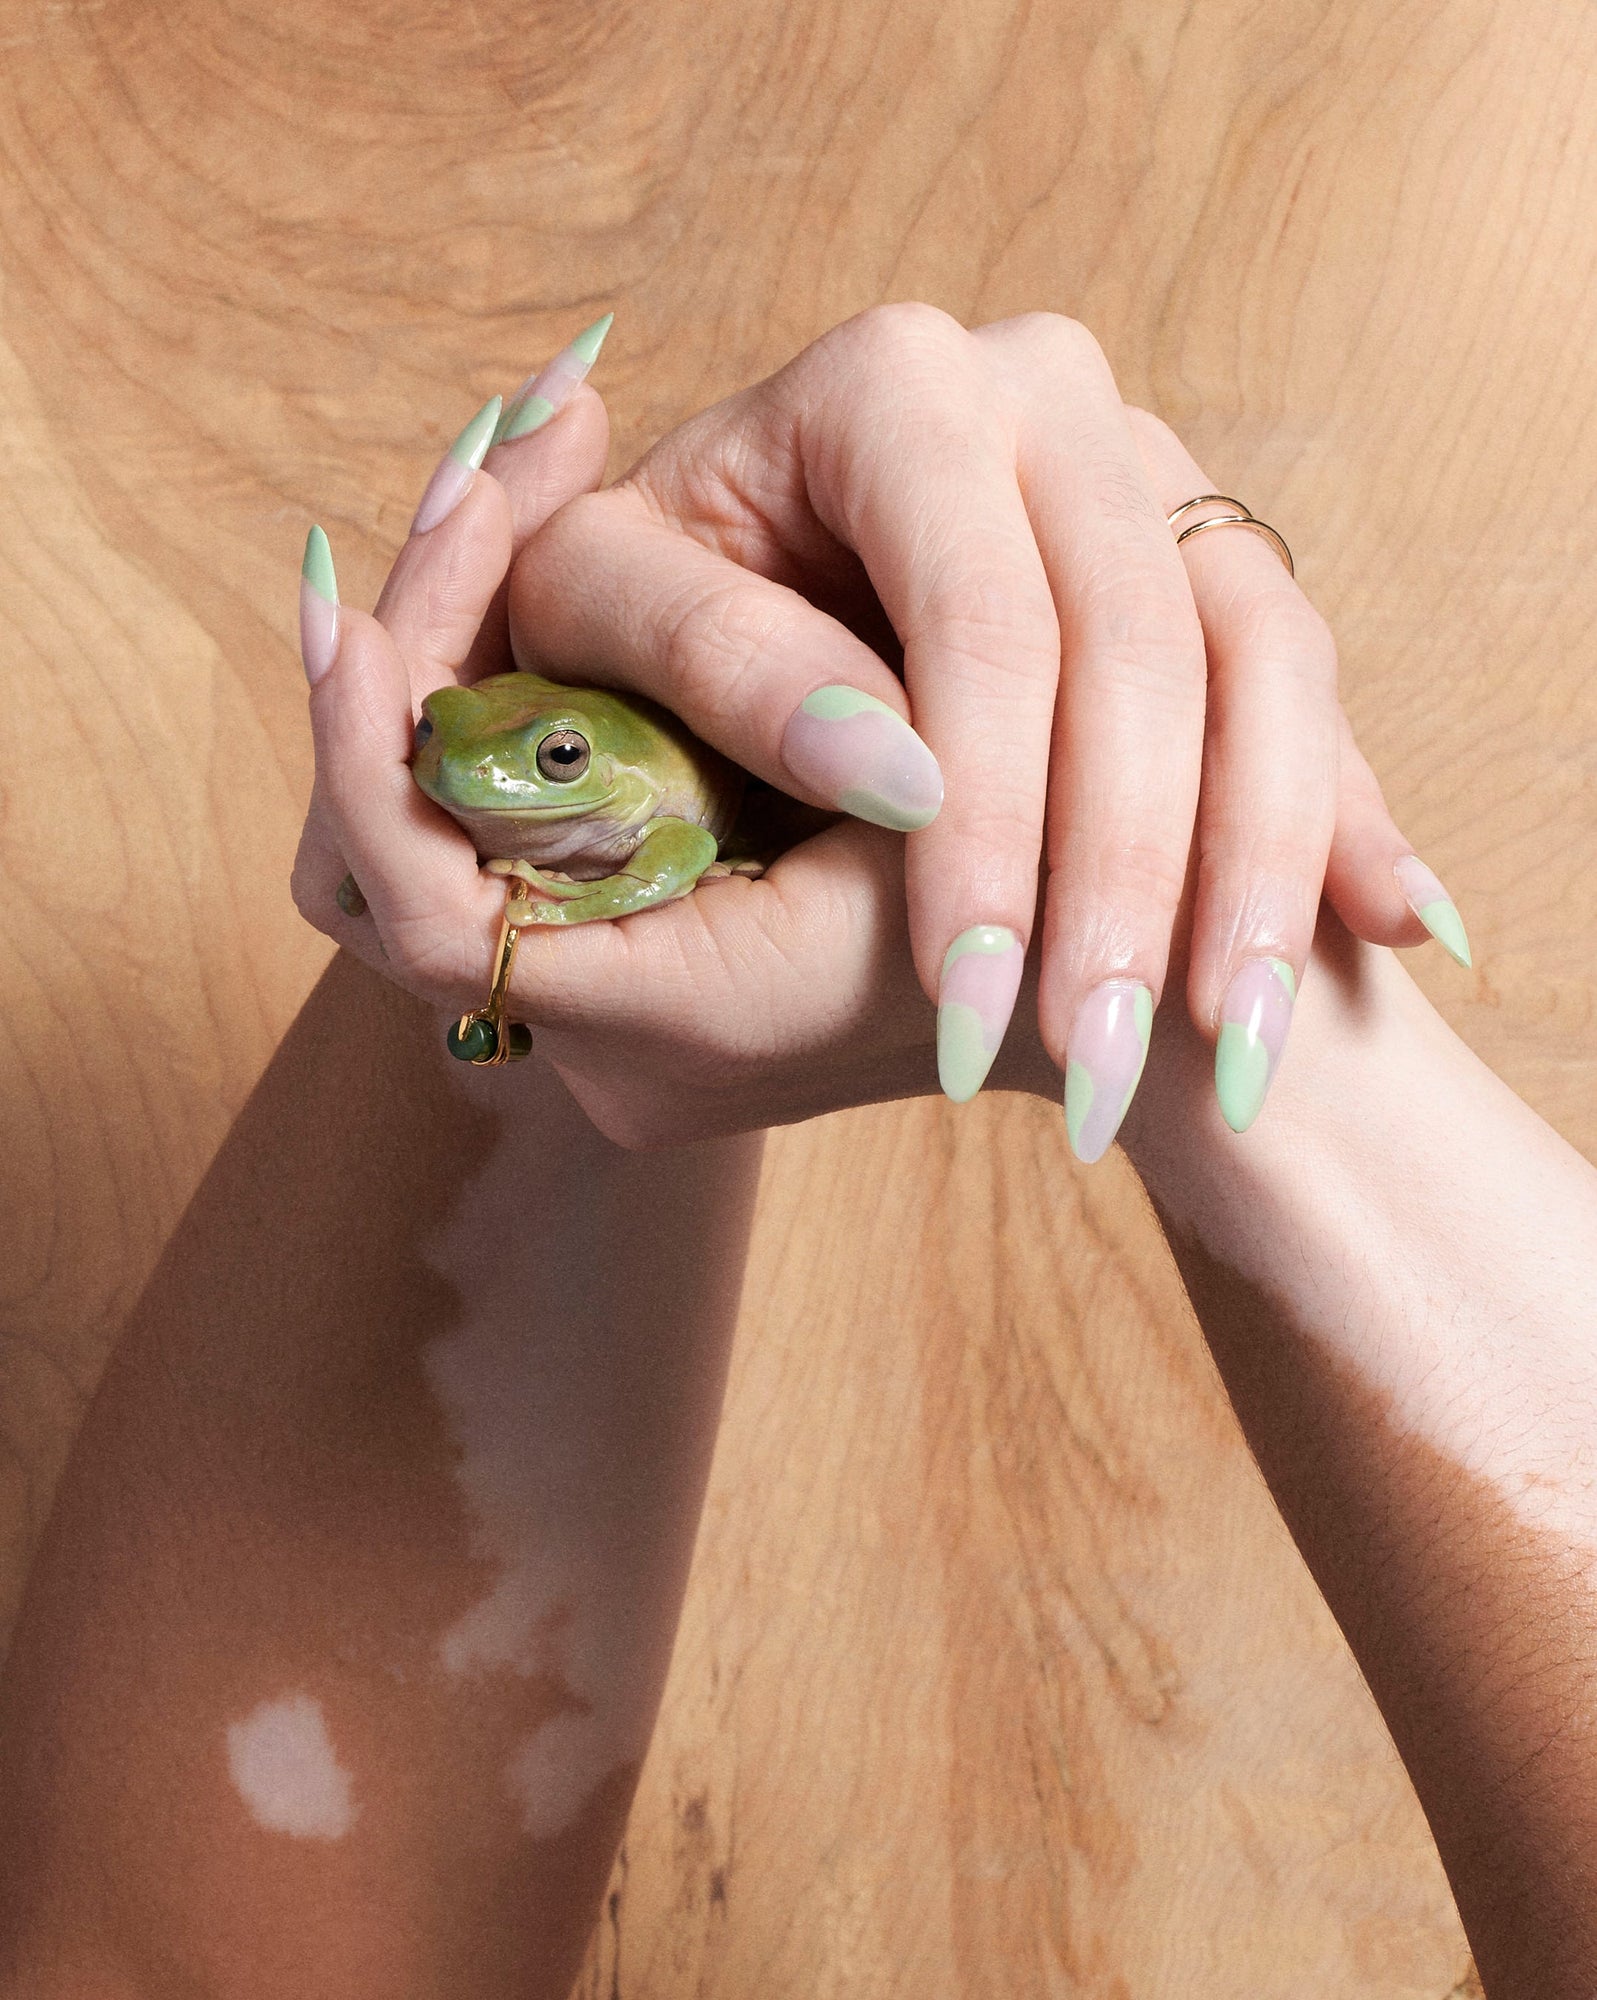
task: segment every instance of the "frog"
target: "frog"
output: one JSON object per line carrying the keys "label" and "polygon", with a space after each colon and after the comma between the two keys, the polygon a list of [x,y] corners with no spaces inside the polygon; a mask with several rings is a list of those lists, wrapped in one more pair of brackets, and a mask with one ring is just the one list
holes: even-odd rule
{"label": "frog", "polygon": [[733,840],[749,780],[737,766],[694,736],[678,718],[646,698],[603,687],[565,685],[521,669],[439,689],[425,697],[414,734],[412,773],[419,788],[464,827],[489,873],[515,880],[505,913],[511,924],[567,925],[622,917],[683,898],[708,876],[762,873],[764,861]]}

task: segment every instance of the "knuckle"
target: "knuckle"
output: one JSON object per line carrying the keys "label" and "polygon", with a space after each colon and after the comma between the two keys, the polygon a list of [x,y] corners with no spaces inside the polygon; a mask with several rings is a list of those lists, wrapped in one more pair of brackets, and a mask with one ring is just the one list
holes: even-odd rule
{"label": "knuckle", "polygon": [[1041,666],[1051,672],[1057,667],[1061,628],[1054,600],[1044,578],[1018,573],[1012,561],[996,560],[971,564],[956,575],[942,577],[923,609],[919,631],[912,636],[980,663],[982,670],[1019,670],[1029,677]]}
{"label": "knuckle", "polygon": [[769,656],[786,620],[781,607],[765,590],[733,577],[707,588],[699,584],[663,612],[660,655],[667,691],[667,706],[680,699],[695,724],[712,728],[744,712],[753,695],[749,684],[761,659]]}
{"label": "knuckle", "polygon": [[1202,631],[1195,609],[1160,581],[1157,585],[1124,587],[1102,595],[1084,621],[1080,639],[1084,668],[1092,682],[1114,692],[1142,689],[1190,700],[1201,697],[1206,678],[1206,657]]}
{"label": "knuckle", "polygon": [[898,301],[871,306],[836,330],[836,336],[873,358],[894,359],[904,354],[963,346],[970,337],[959,321],[943,310],[923,301]]}
{"label": "knuckle", "polygon": [[1068,315],[1042,309],[1020,313],[996,324],[993,330],[1033,362],[1047,367],[1052,372],[1063,368],[1073,372],[1108,372],[1109,364],[1100,342],[1085,324]]}
{"label": "knuckle", "polygon": [[1107,906],[1127,910],[1135,921],[1166,925],[1180,900],[1187,873],[1187,854],[1150,837],[1125,839],[1098,853],[1089,874],[1089,889],[1093,896]]}
{"label": "knuckle", "polygon": [[1237,608],[1239,647],[1268,658],[1274,671],[1287,670],[1311,686],[1334,692],[1338,678],[1338,656],[1334,637],[1322,615],[1288,579],[1287,588],[1251,593]]}

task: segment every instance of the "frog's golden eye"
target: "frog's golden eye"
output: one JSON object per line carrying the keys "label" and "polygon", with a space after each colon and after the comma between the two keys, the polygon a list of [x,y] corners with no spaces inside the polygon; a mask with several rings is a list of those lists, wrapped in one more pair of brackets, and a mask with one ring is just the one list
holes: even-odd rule
{"label": "frog's golden eye", "polygon": [[434,725],[428,717],[424,715],[416,722],[413,739],[413,754],[419,754],[433,734]]}
{"label": "frog's golden eye", "polygon": [[576,780],[587,770],[591,756],[590,745],[585,737],[573,730],[556,730],[540,743],[536,755],[537,768],[543,776],[556,783],[567,783]]}

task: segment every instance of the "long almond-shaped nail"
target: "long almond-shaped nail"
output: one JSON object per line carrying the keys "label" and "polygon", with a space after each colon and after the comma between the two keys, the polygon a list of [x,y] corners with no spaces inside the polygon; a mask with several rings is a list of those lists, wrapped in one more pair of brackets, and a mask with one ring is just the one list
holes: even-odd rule
{"label": "long almond-shaped nail", "polygon": [[1232,979],[1222,1002],[1214,1081],[1222,1115],[1235,1132],[1246,1131],[1260,1111],[1284,1047],[1296,993],[1295,975],[1286,960],[1268,958],[1247,962]]}
{"label": "long almond-shaped nail", "polygon": [[1462,967],[1471,968],[1472,958],[1463,922],[1456,906],[1438,878],[1417,856],[1409,855],[1395,862],[1394,872],[1407,902],[1432,935]]}
{"label": "long almond-shaped nail", "polygon": [[496,444],[507,444],[545,425],[563,406],[594,365],[613,322],[614,314],[609,312],[586,329],[539,371],[530,376],[505,408],[492,441]]}
{"label": "long almond-shaped nail", "polygon": [[299,609],[302,661],[309,684],[314,688],[331,668],[338,647],[339,605],[335,573],[327,536],[318,524],[309,530],[302,566]]}
{"label": "long almond-shaped nail", "polygon": [[1101,1159],[1113,1142],[1140,1081],[1148,1050],[1154,1009],[1151,991],[1142,981],[1110,980],[1095,987],[1081,1003],[1067,1040],[1064,1104],[1069,1141],[1077,1158],[1088,1165]]}
{"label": "long almond-shaped nail", "polygon": [[423,495],[410,530],[412,536],[426,533],[446,519],[465,496],[492,442],[503,405],[497,394],[486,403],[459,434],[437,467]]}
{"label": "long almond-shaped nail", "polygon": [[881,701],[852,687],[837,684],[820,687],[805,698],[788,722],[781,744],[782,761],[800,785],[848,814],[895,830],[912,831],[928,825],[940,809],[943,795],[942,775],[934,755],[912,727]]}
{"label": "long almond-shaped nail", "polygon": [[1006,926],[979,925],[966,930],[952,942],[945,956],[940,977],[937,1022],[938,1075],[944,1093],[955,1103],[966,1103],[978,1093],[998,1053],[1016,1001],[1024,966],[1024,950],[1017,935]]}

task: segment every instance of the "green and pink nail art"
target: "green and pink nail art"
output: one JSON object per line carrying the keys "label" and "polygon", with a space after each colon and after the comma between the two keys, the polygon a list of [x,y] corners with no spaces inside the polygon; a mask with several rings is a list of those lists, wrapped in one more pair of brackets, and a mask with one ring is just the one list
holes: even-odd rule
{"label": "green and pink nail art", "polygon": [[932,752],[908,723],[877,698],[841,683],[815,689],[793,714],[784,731],[780,754],[788,770],[807,792],[858,818],[900,831],[915,831],[929,824],[941,807],[943,792],[942,773]]}
{"label": "green and pink nail art", "polygon": [[596,361],[613,322],[614,313],[608,313],[587,328],[545,366],[530,376],[506,405],[492,440],[495,445],[508,444],[542,427],[564,406]]}
{"label": "green and pink nail art", "polygon": [[937,1021],[938,1074],[943,1091],[955,1103],[967,1102],[978,1093],[998,1053],[1014,1007],[1024,968],[1024,950],[1017,935],[1007,927],[981,924],[964,931],[947,950],[941,971]]}
{"label": "green and pink nail art", "polygon": [[1215,1086],[1222,1114],[1235,1132],[1244,1132],[1259,1114],[1284,1048],[1296,995],[1295,975],[1290,964],[1278,958],[1265,958],[1246,963],[1233,978],[1222,1002],[1219,1034],[1216,1049]]}
{"label": "green and pink nail art", "polygon": [[1394,872],[1406,901],[1429,931],[1461,966],[1471,968],[1472,958],[1463,922],[1456,906],[1437,877],[1417,856],[1409,855],[1395,862]]}
{"label": "green and pink nail art", "polygon": [[1135,1093],[1147,1056],[1154,1010],[1151,990],[1140,981],[1112,980],[1100,984],[1082,1002],[1067,1041],[1065,1104],[1067,1131],[1073,1151],[1083,1163],[1091,1164],[1102,1158],[1112,1144]]}

